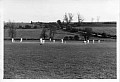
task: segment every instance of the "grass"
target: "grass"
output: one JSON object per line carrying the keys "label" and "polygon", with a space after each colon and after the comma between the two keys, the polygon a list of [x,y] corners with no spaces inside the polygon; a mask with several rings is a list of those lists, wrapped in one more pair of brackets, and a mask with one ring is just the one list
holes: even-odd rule
{"label": "grass", "polygon": [[[16,34],[16,38],[22,38],[20,37],[25,38],[39,38],[40,36],[40,32],[41,34],[42,29],[17,29]],[[8,33],[8,29],[5,29],[4,32],[4,37],[6,38],[10,38]]]}
{"label": "grass", "polygon": [[[17,29],[16,34],[16,38],[22,38],[20,37],[30,39],[32,38],[33,39],[39,39],[40,37],[40,36],[42,29]],[[66,35],[70,35],[74,33],[65,32],[61,30],[57,30],[57,33],[56,33],[54,38],[59,39],[65,38],[63,37]],[[4,32],[4,38],[10,38],[8,33],[8,29],[5,29]],[[47,34],[49,37],[49,31],[48,29]],[[49,38],[48,36],[47,38]]]}
{"label": "grass", "polygon": [[[16,38],[22,38],[20,37],[30,39],[32,38],[33,39],[38,39],[40,36],[42,29],[17,29]],[[93,31],[99,33],[103,33],[104,32],[108,34],[115,35],[116,33],[116,27],[89,27],[92,28]],[[60,30],[57,30],[57,33],[56,33],[54,38],[58,39],[62,39],[63,38],[67,35],[73,35],[76,33],[71,33]],[[8,29],[5,29],[4,32],[4,38],[10,38],[8,33]],[[75,27],[77,28],[81,28],[82,29],[86,27]],[[48,30],[47,35],[49,35],[49,31]]]}
{"label": "grass", "polygon": [[[102,32],[112,35],[116,35],[116,27],[104,27],[100,26],[102,27],[90,27],[88,28],[92,28],[93,31],[97,33],[104,33]],[[80,28],[83,29],[87,27],[75,27],[78,28]]]}
{"label": "grass", "polygon": [[116,35],[116,28],[114,27],[103,27],[97,28],[99,27],[94,27],[92,28],[94,32],[103,33],[103,32],[111,35]]}
{"label": "grass", "polygon": [[4,46],[4,78],[6,79],[10,78],[8,79],[102,79],[116,79],[116,43],[114,42],[104,42],[99,44],[97,43],[93,44],[89,44],[85,45],[83,43],[79,42],[67,42],[66,44],[56,43],[47,43],[43,45],[41,45],[38,43],[12,43],[8,41],[5,41]]}

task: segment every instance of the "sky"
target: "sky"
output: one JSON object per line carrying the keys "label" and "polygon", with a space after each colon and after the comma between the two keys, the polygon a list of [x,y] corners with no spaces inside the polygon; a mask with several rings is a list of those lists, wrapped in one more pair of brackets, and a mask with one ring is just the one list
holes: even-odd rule
{"label": "sky", "polygon": [[36,21],[43,22],[56,22],[58,20],[64,21],[63,20],[65,13],[72,13],[73,15],[73,21],[77,21],[77,15],[78,13],[84,18],[84,22],[85,21],[91,22],[91,19],[94,18],[93,22],[94,21],[95,22],[97,21],[97,17],[99,17],[99,21],[116,21],[118,19],[119,11],[119,6],[118,1],[120,0],[2,0],[3,18],[4,21],[24,22]]}

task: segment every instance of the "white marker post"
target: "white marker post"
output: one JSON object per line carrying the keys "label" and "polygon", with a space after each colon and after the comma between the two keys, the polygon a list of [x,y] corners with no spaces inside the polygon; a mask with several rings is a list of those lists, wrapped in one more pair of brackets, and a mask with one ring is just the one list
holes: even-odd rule
{"label": "white marker post", "polygon": [[63,43],[63,39],[61,39],[62,42],[60,43]]}
{"label": "white marker post", "polygon": [[93,39],[93,45],[95,41]]}
{"label": "white marker post", "polygon": [[87,40],[87,43],[89,43],[89,40]]}
{"label": "white marker post", "polygon": [[21,43],[22,41],[22,37],[20,41]]}
{"label": "white marker post", "polygon": [[86,46],[86,41],[84,41],[84,42]]}
{"label": "white marker post", "polygon": [[50,40],[51,42],[51,37]]}
{"label": "white marker post", "polygon": [[40,43],[43,43],[42,38],[40,38]]}
{"label": "white marker post", "polygon": [[100,40],[98,40],[98,43],[100,43]]}
{"label": "white marker post", "polygon": [[52,41],[55,43],[55,40]]}
{"label": "white marker post", "polygon": [[12,38],[12,42],[14,42],[14,38]]}
{"label": "white marker post", "polygon": [[43,45],[45,42],[45,40],[42,40]]}

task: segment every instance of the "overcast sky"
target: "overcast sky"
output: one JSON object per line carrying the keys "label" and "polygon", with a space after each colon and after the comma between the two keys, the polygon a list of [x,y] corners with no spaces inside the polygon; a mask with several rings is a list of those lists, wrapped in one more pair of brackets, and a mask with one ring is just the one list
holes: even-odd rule
{"label": "overcast sky", "polygon": [[80,13],[85,19],[85,21],[91,21],[91,18],[94,18],[94,21],[96,21],[98,15],[100,17],[99,21],[116,21],[118,17],[119,11],[118,12],[119,7],[118,2],[120,0],[2,0],[3,4],[3,9],[4,21],[9,21],[9,20],[17,22],[26,22],[35,21],[46,22],[55,21],[55,23],[58,19],[63,20],[63,17],[65,13],[73,13],[74,17],[73,21],[77,21],[77,14]]}

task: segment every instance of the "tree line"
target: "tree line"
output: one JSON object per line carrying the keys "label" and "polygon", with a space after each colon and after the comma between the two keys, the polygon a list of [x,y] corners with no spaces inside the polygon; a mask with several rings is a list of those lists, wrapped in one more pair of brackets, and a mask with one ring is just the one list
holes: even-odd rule
{"label": "tree line", "polygon": [[[84,38],[84,40],[89,40],[91,36],[95,37],[104,38],[117,37],[115,36],[109,35],[105,33],[97,33],[93,32],[92,28],[88,28],[80,29],[82,28],[77,29],[79,28],[74,28],[73,24],[74,25],[73,23],[72,25],[73,17],[74,17],[72,13],[65,13],[62,23],[61,20],[57,20],[57,22],[44,24],[45,23],[39,24],[40,23],[36,24],[41,27],[42,31],[41,30],[40,38],[46,39],[48,37],[52,39],[54,39],[55,33],[56,35],[56,30],[61,30],[73,33],[77,33],[76,34],[74,37],[70,36],[69,37],[67,36],[64,37],[64,39],[68,40],[66,39],[73,40],[71,39],[78,40],[79,40],[79,36],[83,36]],[[14,23],[10,22],[8,26],[9,28],[9,36],[12,38],[16,36],[16,27]],[[80,26],[81,26],[81,25],[83,22],[84,21],[84,17],[82,17],[79,13],[78,15],[77,13],[78,21],[77,25]],[[27,26],[26,24],[24,29],[28,29],[32,27],[28,25]],[[33,24],[32,29],[33,27],[36,28],[38,27],[31,21],[32,26]],[[49,36],[47,33],[49,29]],[[19,28],[24,28],[20,26],[19,26]]]}

